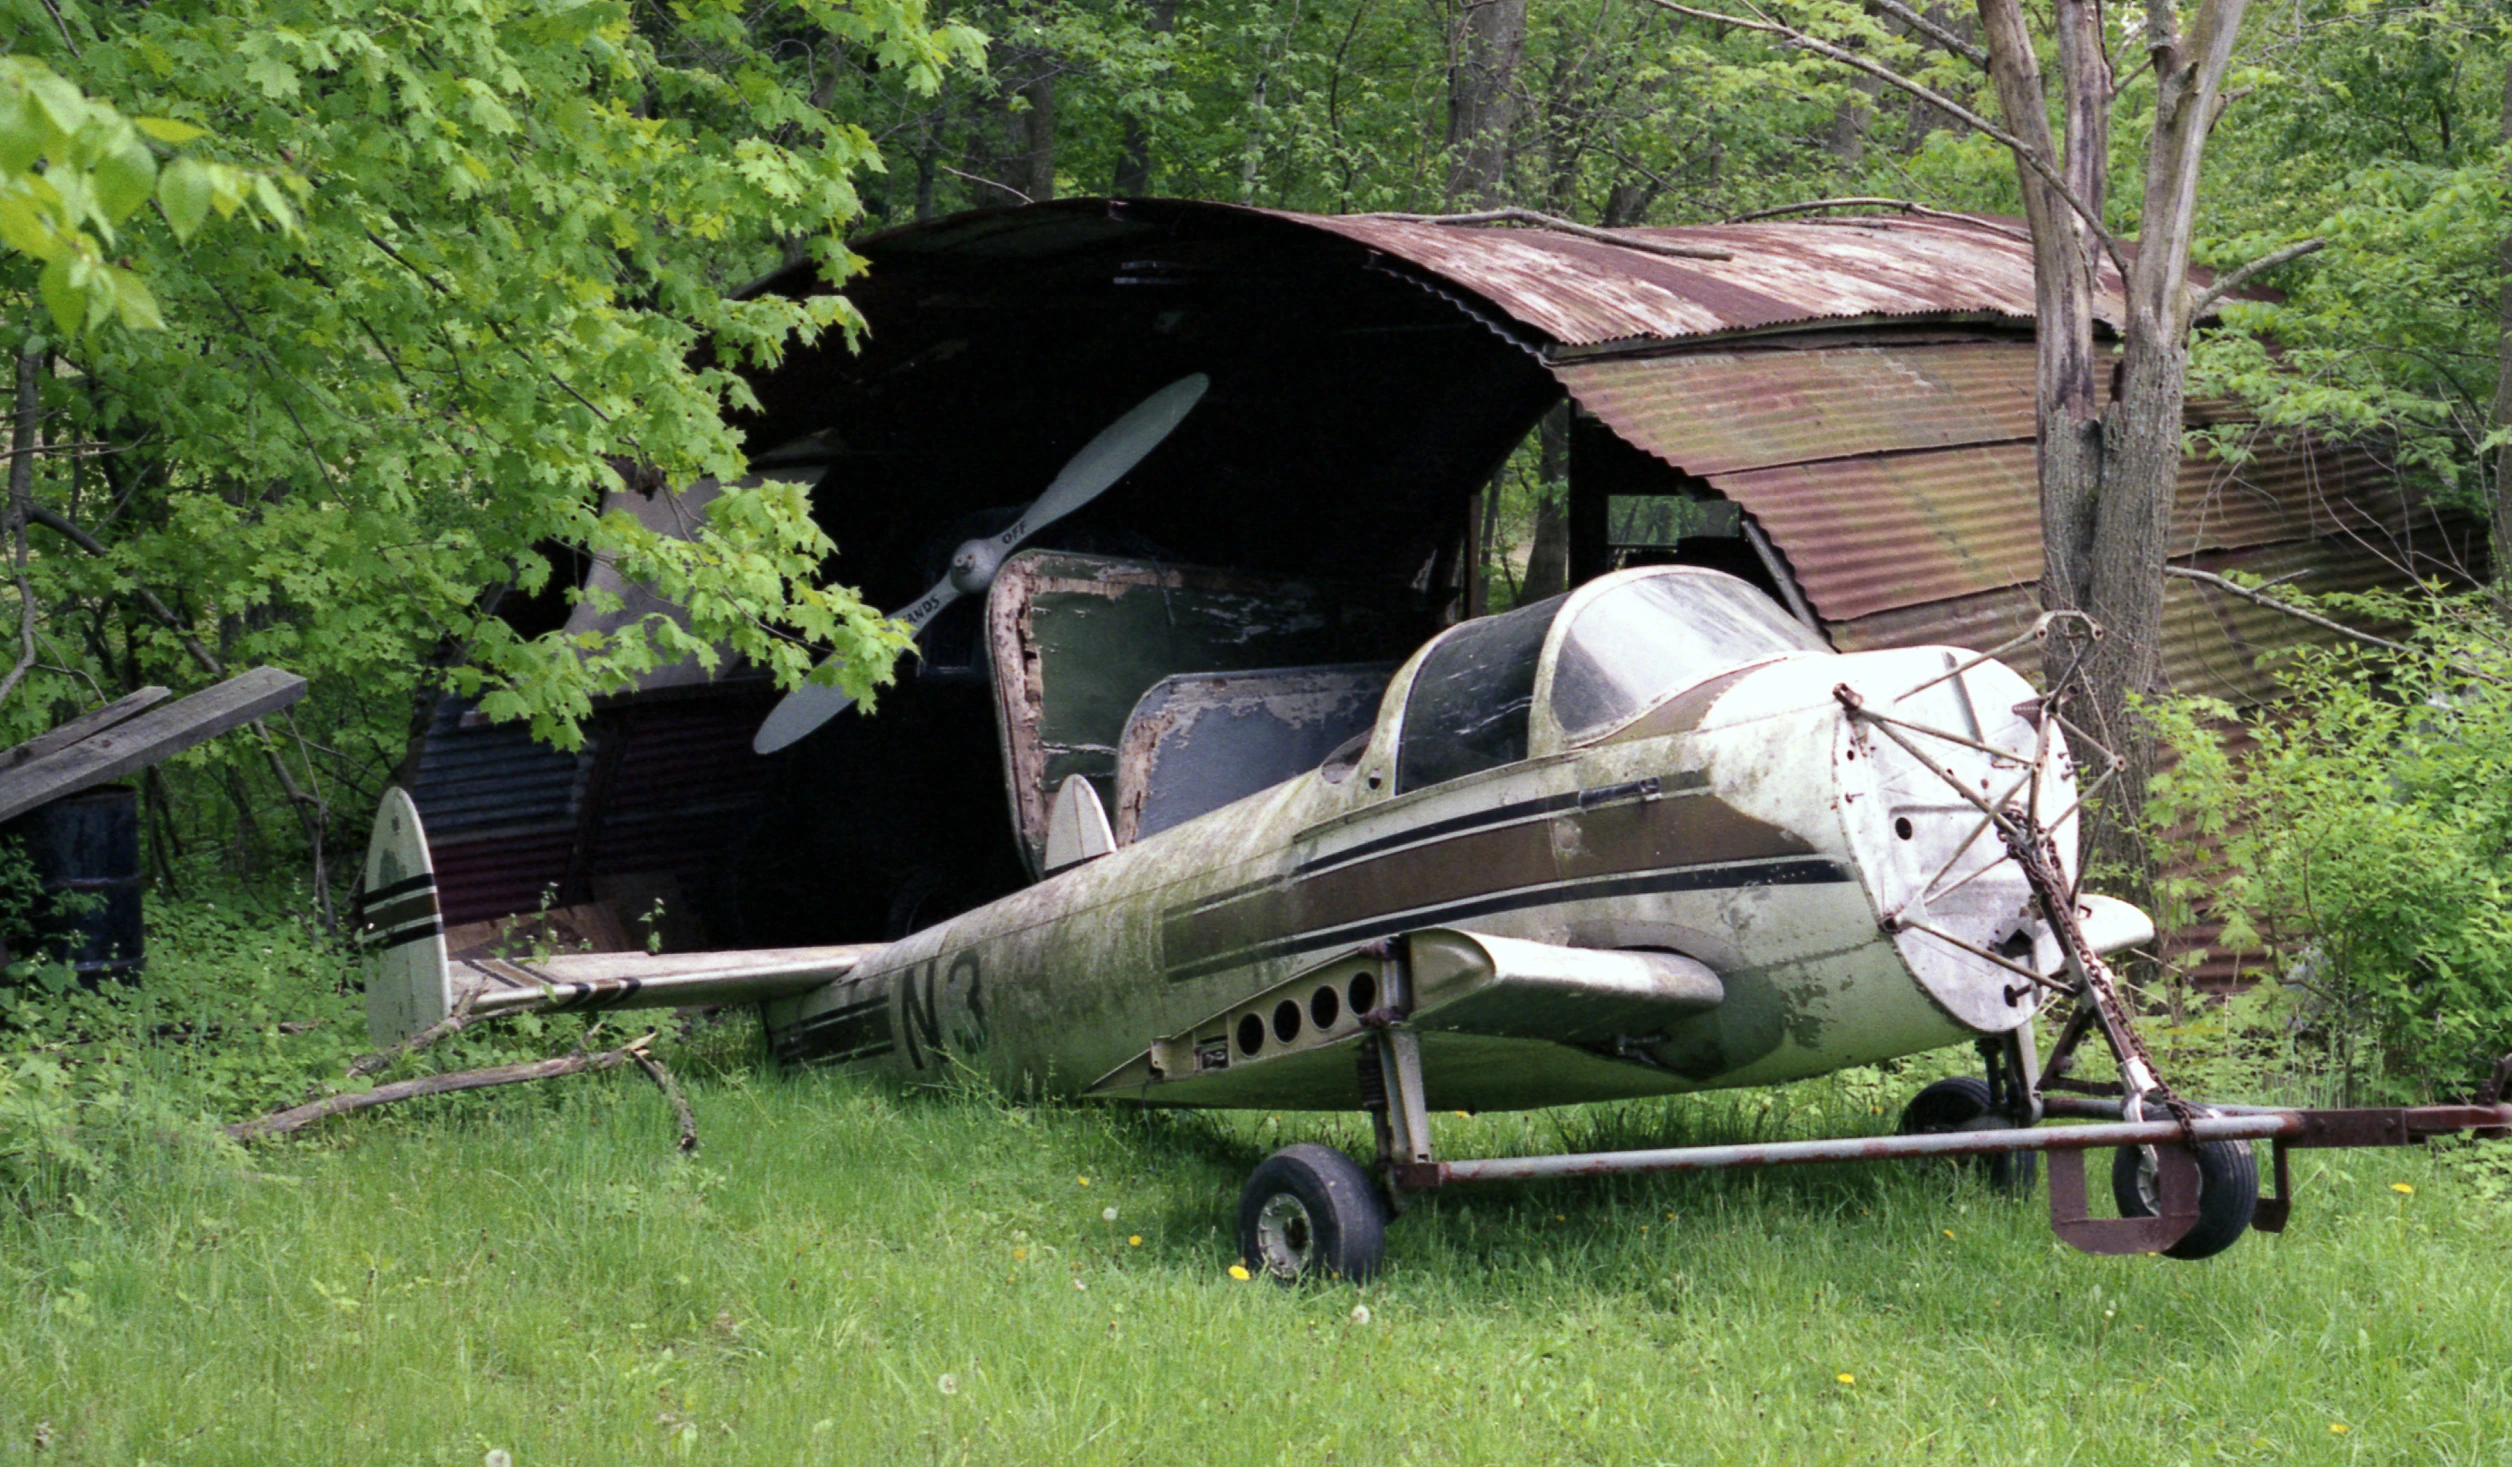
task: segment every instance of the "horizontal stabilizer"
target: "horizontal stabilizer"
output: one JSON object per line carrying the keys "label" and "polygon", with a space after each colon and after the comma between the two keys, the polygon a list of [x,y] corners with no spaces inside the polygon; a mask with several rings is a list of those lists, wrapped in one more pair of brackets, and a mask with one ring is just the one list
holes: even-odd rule
{"label": "horizontal stabilizer", "polygon": [[398,786],[387,790],[374,827],[359,902],[358,937],[373,957],[367,997],[369,1035],[379,1047],[399,1043],[448,1018],[459,1007],[480,1016],[535,1010],[625,1007],[660,1007],[753,1002],[807,991],[848,975],[878,944],[656,955],[637,953],[573,953],[533,959],[483,958],[448,961],[429,851],[415,805]]}
{"label": "horizontal stabilizer", "polygon": [[656,1007],[754,1002],[804,992],[844,977],[877,945],[836,946],[656,955],[625,953],[565,954],[537,960],[481,958],[450,962],[449,985],[454,1005],[470,995],[470,1012],[484,1016],[533,1009]]}

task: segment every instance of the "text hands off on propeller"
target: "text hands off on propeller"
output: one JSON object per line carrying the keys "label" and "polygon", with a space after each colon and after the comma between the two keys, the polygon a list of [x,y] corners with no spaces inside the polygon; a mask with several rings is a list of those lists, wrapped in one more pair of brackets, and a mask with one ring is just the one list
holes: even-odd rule
{"label": "text hands off on propeller", "polygon": [[[1033,535],[1096,499],[1168,437],[1207,392],[1210,378],[1197,372],[1165,386],[1103,430],[1070,459],[1042,493],[1009,527],[994,535],[972,539],[957,548],[946,576],[913,604],[892,616],[914,635],[958,597],[984,593],[1005,559]],[[851,705],[855,698],[835,686],[810,682],[791,690],[771,712],[754,739],[754,752],[765,756],[796,742]]]}

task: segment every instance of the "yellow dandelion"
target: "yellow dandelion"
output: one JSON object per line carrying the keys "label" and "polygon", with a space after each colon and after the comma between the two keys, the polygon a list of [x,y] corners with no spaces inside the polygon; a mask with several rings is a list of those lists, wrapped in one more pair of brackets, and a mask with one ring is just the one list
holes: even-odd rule
{"label": "yellow dandelion", "polygon": [[1087,1187],[1090,1183],[1090,1179],[1086,1176],[1076,1176],[1077,1185]]}
{"label": "yellow dandelion", "polygon": [[1233,1263],[1228,1270],[1229,1276],[1238,1281],[1249,1281],[1253,1276],[1243,1264]]}
{"label": "yellow dandelion", "polygon": [[1129,1235],[1128,1242],[1128,1247],[1138,1247],[1142,1245],[1143,1239],[1138,1233],[1134,1235]]}
{"label": "yellow dandelion", "polygon": [[1943,1229],[1943,1236],[1950,1240],[1957,1236],[1952,1229]]}
{"label": "yellow dandelion", "polygon": [[1854,1375],[1845,1372],[1836,1375],[1836,1381],[1840,1384],[1846,1386],[1852,1386],[1856,1383]]}
{"label": "yellow dandelion", "polygon": [[2410,1196],[2414,1195],[2415,1189],[2412,1185],[2404,1183],[2391,1183],[2389,1189],[2398,1194]]}
{"label": "yellow dandelion", "polygon": [[1013,1249],[1012,1257],[1016,1261],[1025,1260],[1028,1255],[1028,1249],[1023,1247]]}
{"label": "yellow dandelion", "polygon": [[1472,1113],[1464,1110],[1459,1110],[1452,1112],[1456,1117],[1462,1119],[1472,1119]]}
{"label": "yellow dandelion", "polygon": [[2340,1422],[2332,1422],[2329,1426],[2330,1434],[2343,1436],[2349,1433],[2351,1429],[2347,1424]]}

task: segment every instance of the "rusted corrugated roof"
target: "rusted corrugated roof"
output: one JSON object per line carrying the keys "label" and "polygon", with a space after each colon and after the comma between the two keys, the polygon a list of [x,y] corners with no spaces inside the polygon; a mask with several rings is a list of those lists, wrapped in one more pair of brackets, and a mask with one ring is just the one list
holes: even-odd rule
{"label": "rusted corrugated roof", "polygon": [[[1458,227],[1361,216],[1276,215],[1359,241],[1462,286],[1567,348],[1643,340],[1675,340],[1826,321],[1904,318],[2000,319],[2027,326],[2035,319],[2030,244],[1989,221],[1908,218],[1778,222],[1624,230],[1631,238],[1728,251],[1726,260],[1686,260],[1534,228]],[[2116,322],[2121,282],[2106,264],[2096,315]]]}
{"label": "rusted corrugated roof", "polygon": [[[880,273],[886,261],[955,256],[972,262],[1017,263],[1033,274],[1057,261],[1114,249],[1140,251],[1144,279],[1178,264],[1225,274],[1290,264],[1280,236],[1251,232],[1285,224],[1362,244],[1488,303],[1559,350],[1698,338],[1833,321],[1934,319],[2002,322],[2028,328],[2035,316],[2031,250],[2018,225],[1993,220],[1941,217],[1845,218],[1616,230],[1630,239],[1725,250],[1727,259],[1681,259],[1542,228],[1432,224],[1385,216],[1325,216],[1200,201],[1075,199],[1022,207],[979,210],[884,232],[855,242]],[[819,288],[817,264],[806,261],[751,288],[800,292]],[[2107,322],[2119,320],[2120,278],[2104,263],[2095,313]],[[1218,241],[1253,246],[1256,252],[1199,262],[1185,257]]]}
{"label": "rusted corrugated roof", "polygon": [[1924,449],[2023,440],[2034,436],[2034,348],[2025,341],[1799,349],[1709,350],[1558,366],[1554,373],[1581,403],[1622,437],[1692,474],[1704,475],[1841,457],[1847,453]]}
{"label": "rusted corrugated roof", "polygon": [[[2041,549],[2032,408],[2035,362],[2029,343],[1983,342],[1893,346],[1699,351],[1649,358],[1565,364],[1553,368],[1573,396],[1622,438],[1708,484],[1752,513],[1787,559],[1812,605],[1829,622],[2033,584],[2040,573]],[[2416,514],[2392,494],[2393,480],[2356,451],[2263,438],[2240,465],[2192,453],[2183,463],[2170,548],[2175,557],[2341,534],[2394,544]]]}

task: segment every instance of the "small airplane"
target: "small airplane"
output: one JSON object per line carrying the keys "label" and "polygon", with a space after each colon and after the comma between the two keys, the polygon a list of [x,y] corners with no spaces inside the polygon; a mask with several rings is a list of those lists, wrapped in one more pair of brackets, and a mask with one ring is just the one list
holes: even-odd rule
{"label": "small airplane", "polygon": [[[1027,888],[889,943],[763,950],[448,960],[420,813],[401,789],[386,793],[364,869],[363,929],[378,963],[367,992],[373,1037],[390,1044],[455,1014],[758,1002],[779,1060],[927,1077],[964,1065],[1011,1091],[1160,1105],[1368,1111],[1379,1141],[1376,1174],[1340,1151],[1295,1144],[1257,1167],[1239,1201],[1240,1254],[1278,1279],[1371,1276],[1393,1215],[1421,1191],[1478,1180],[1898,1156],[1975,1156],[2012,1183],[2049,1152],[2054,1227],[2084,1250],[2205,1257],[2285,1218],[2288,1146],[2394,1144],[2441,1131],[2512,1127],[2500,1085],[2480,1105],[2353,1113],[2192,1106],[2154,1075],[2104,956],[2153,937],[2143,912],[2077,886],[2078,812],[2111,763],[2072,748],[2063,704],[1998,659],[2021,646],[1838,652],[1749,583],[1679,564],[1620,570],[1550,599],[1448,627],[1393,672],[1373,723],[1302,774],[1121,845],[1091,784],[1065,779],[1048,820],[1043,878]],[[1479,1161],[1436,1157],[1431,1113],[1521,1109],[1779,1083],[1965,1043],[1979,1046],[1988,1071],[1923,1089],[1894,1136]],[[936,598],[980,594],[1023,537],[1103,490],[1177,425],[1204,387],[1195,377],[1163,390],[1092,443],[1013,529],[965,548]],[[762,744],[788,742],[845,705],[832,690],[804,687],[771,717]],[[2088,1215],[2081,1152],[2114,1148],[2115,1218]],[[2098,1032],[2122,1080],[2072,1079],[2076,1047]],[[2073,1011],[2046,1061],[2033,1037],[2035,1016],[2062,997]],[[2250,1141],[2276,1141],[2277,1195],[2261,1199]],[[2088,628],[2056,613],[2031,638]]]}

